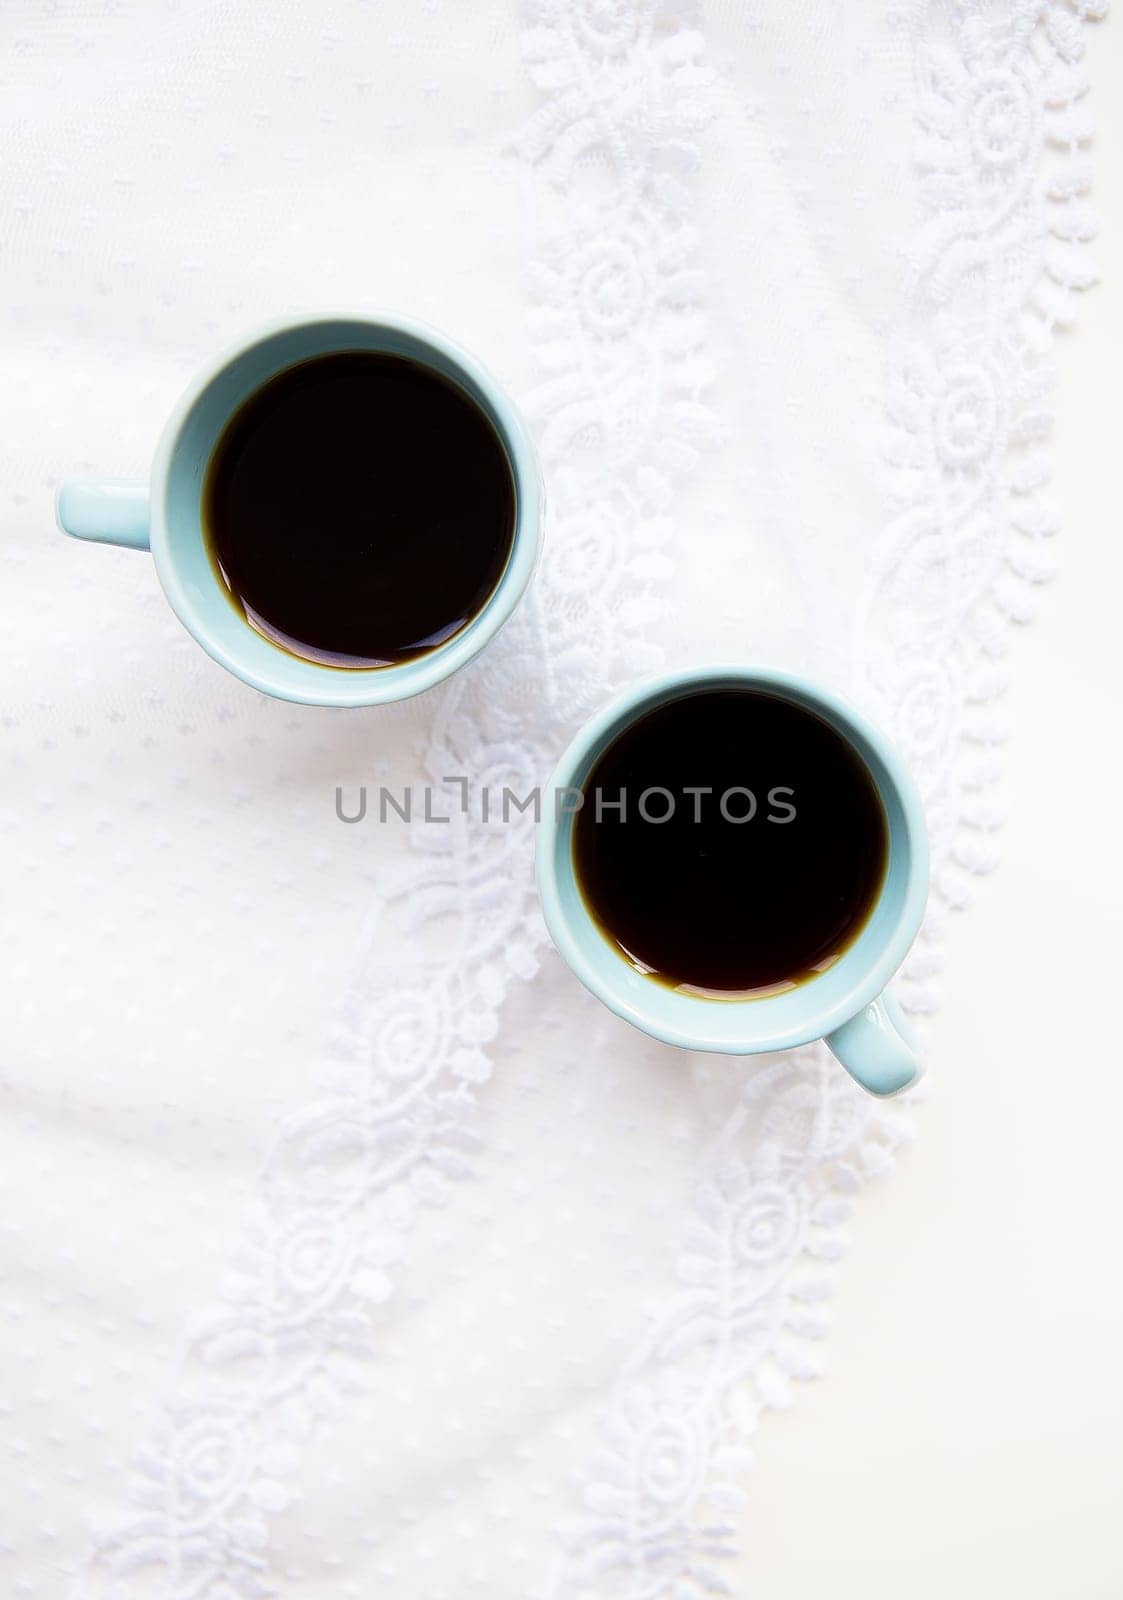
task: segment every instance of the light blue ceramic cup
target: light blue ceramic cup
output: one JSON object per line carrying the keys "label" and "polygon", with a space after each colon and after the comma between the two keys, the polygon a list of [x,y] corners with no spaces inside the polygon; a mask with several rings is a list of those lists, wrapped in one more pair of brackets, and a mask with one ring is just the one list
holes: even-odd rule
{"label": "light blue ceramic cup", "polygon": [[[399,317],[328,314],[271,324],[219,356],[196,378],[176,406],[159,442],[149,484],[73,480],[62,484],[56,501],[59,526],[72,537],[151,551],[166,596],[182,623],[211,656],[246,682],[279,699],[314,705],[362,706],[402,699],[435,685],[477,655],[507,620],[527,586],[537,556],[542,518],[542,489],[530,438],[512,403],[474,358],[437,331]],[[409,662],[365,669],[339,668],[296,658],[257,632],[234,604],[205,547],[200,507],[207,465],[226,424],[248,396],[283,369],[321,354],[357,350],[385,352],[417,360],[453,381],[479,405],[494,425],[507,452],[516,487],[516,526],[511,554],[499,581],[480,612],[449,640]]]}
{"label": "light blue ceramic cup", "polygon": [[[581,730],[560,759],[543,802],[537,840],[537,877],[542,910],[555,945],[578,978],[613,1011],[653,1037],[684,1049],[740,1054],[777,1051],[822,1038],[858,1083],[876,1096],[894,1095],[912,1084],[923,1070],[900,1006],[885,990],[918,932],[927,896],[928,876],[927,843],[920,798],[900,757],[882,734],[840,698],[796,676],[753,666],[719,666],[680,672],[641,683],[610,703]],[[574,874],[573,839],[577,798],[600,755],[628,725],[659,705],[704,689],[754,689],[786,698],[826,719],[856,750],[876,783],[888,823],[889,857],[882,891],[862,932],[831,968],[787,992],[755,999],[715,1000],[673,990],[638,971],[608,939],[588,911]]]}

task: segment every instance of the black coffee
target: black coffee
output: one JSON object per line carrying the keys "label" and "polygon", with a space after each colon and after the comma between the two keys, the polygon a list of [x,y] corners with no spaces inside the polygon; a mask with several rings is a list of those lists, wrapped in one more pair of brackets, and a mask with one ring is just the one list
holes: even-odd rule
{"label": "black coffee", "polygon": [[314,358],[279,374],[249,398],[228,425],[214,452],[204,489],[204,520],[211,554],[233,599],[256,628],[293,655],[348,669],[386,665],[416,657],[453,636],[481,609],[501,577],[513,544],[516,502],[511,466],[495,428],[479,407],[454,384],[414,361],[366,351]]}
{"label": "black coffee", "polygon": [[878,896],[887,865],[888,827],[875,785],[855,751],[825,720],[776,696],[748,691],[700,691],[652,710],[623,732],[599,759],[583,788],[584,805],[574,818],[573,853],[578,882],[589,910],[604,932],[638,969],[671,986],[726,998],[783,990],[810,979],[831,964],[859,934]]}

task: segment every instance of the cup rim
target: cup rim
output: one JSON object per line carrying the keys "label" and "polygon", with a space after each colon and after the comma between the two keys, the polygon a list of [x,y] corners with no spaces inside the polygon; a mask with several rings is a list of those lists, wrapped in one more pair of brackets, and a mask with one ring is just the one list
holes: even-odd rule
{"label": "cup rim", "polygon": [[[637,682],[610,700],[583,725],[561,755],[546,786],[536,837],[536,878],[541,912],[556,948],[580,982],[611,1011],[653,1038],[685,1050],[748,1055],[795,1047],[829,1035],[879,997],[901,965],[920,927],[928,896],[928,846],[922,802],[904,761],[888,737],[842,696],[798,674],[759,665],[716,663],[653,675]],[[630,969],[585,908],[578,889],[579,918],[596,933],[599,960],[590,956],[571,925],[570,913],[562,900],[558,878],[559,836],[572,843],[572,812],[559,819],[554,798],[556,790],[575,786],[572,779],[587,768],[619,732],[648,710],[697,688],[726,682],[791,696],[826,715],[859,747],[866,743],[881,763],[900,804],[909,866],[905,893],[897,919],[868,965],[846,993],[832,1003],[814,1004],[814,979],[803,988],[809,999],[805,1016],[789,1028],[751,1028],[752,1011],[767,1001],[684,997],[698,1026],[683,1026],[648,1011],[611,979],[616,962],[622,974]],[[704,1018],[714,1007],[746,1014],[745,1039],[735,1044],[706,1034]]]}
{"label": "cup rim", "polygon": [[[407,699],[439,684],[477,656],[509,619],[529,584],[539,553],[544,495],[533,443],[517,408],[486,367],[454,340],[427,323],[389,311],[359,311],[328,308],[280,317],[260,324],[210,358],[181,393],[165,425],[154,456],[150,480],[150,545],[158,576],[169,604],[185,628],[211,657],[247,684],[273,697],[299,704],[339,707],[372,706]],[[510,555],[501,576],[480,611],[452,638],[411,661],[374,668],[341,669],[308,661],[308,686],[280,681],[213,637],[205,611],[181,576],[167,531],[166,498],[171,471],[186,419],[220,376],[257,346],[295,330],[340,323],[390,330],[438,353],[484,395],[508,457],[515,482],[515,527]],[[276,647],[285,660],[293,659]]]}

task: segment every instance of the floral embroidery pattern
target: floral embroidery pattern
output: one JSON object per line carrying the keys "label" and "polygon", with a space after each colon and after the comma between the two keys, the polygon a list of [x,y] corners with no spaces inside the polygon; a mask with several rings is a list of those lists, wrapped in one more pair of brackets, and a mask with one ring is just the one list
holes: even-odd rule
{"label": "floral embroidery pattern", "polygon": [[[1002,815],[994,798],[1006,623],[1032,615],[1033,587],[1053,570],[1044,543],[1059,521],[1039,492],[1050,476],[1041,445],[1052,421],[1041,404],[1054,379],[1048,356],[1054,328],[1073,321],[1076,294],[1094,280],[1082,246],[1096,227],[1084,198],[1091,184],[1083,23],[1107,9],[1100,0],[955,1],[930,5],[916,37],[918,163],[924,212],[909,300],[890,373],[889,451],[899,506],[871,562],[855,646],[855,694],[894,736],[919,780],[926,804],[935,867],[931,911],[900,981],[901,998],[914,1013],[931,1010],[942,916],[968,899],[970,875],[993,864],[991,835]],[[548,1600],[693,1600],[730,1591],[720,1565],[732,1553],[752,1435],[764,1411],[789,1404],[794,1384],[819,1370],[813,1343],[828,1330],[821,1304],[831,1291],[830,1265],[845,1249],[841,1228],[864,1181],[887,1170],[911,1126],[899,1106],[868,1101],[818,1046],[748,1063],[736,1103],[705,1157],[677,1269],[679,1288],[660,1310],[611,1395],[598,1451],[584,1474],[583,1511],[566,1532],[564,1553],[544,1591]]]}
{"label": "floral embroidery pattern", "polygon": [[566,1552],[543,1592],[551,1600],[568,1594],[651,1600],[728,1593],[719,1564],[735,1553],[738,1516],[745,1502],[744,1475],[752,1464],[751,1439],[765,1411],[790,1405],[794,1385],[820,1371],[814,1345],[829,1329],[822,1304],[832,1292],[831,1265],[843,1252],[842,1226],[850,1215],[854,1195],[870,1177],[889,1170],[895,1149],[910,1135],[909,1123],[894,1106],[872,1105],[820,1045],[748,1062],[734,1106],[705,1154],[691,1214],[676,1263],[677,1288],[628,1362],[610,1402],[599,1447],[584,1476],[584,1510],[565,1532]]}
{"label": "floral embroidery pattern", "polygon": [[917,156],[925,216],[889,391],[890,463],[898,510],[874,554],[860,618],[858,693],[904,751],[925,797],[935,868],[929,918],[902,980],[902,998],[916,1011],[934,1007],[940,929],[945,911],[969,903],[971,875],[989,870],[996,858],[993,835],[1003,816],[993,788],[999,773],[1007,623],[1033,617],[1034,587],[1054,571],[1046,540],[1060,527],[1058,513],[1041,495],[1051,474],[1042,446],[1053,421],[1044,403],[1056,377],[1050,357],[1053,332],[1075,320],[1077,294],[1095,280],[1084,246],[1096,229],[1086,198],[1092,170],[1084,149],[1091,136],[1083,22],[1106,11],[1103,1],[1034,0],[1011,7],[963,0],[945,15],[936,7],[917,61]]}

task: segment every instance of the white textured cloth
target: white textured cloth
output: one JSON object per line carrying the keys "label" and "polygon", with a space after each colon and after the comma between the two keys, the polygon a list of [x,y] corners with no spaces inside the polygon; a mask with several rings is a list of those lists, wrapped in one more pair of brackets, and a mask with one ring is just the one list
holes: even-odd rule
{"label": "white textured cloth", "polygon": [[[818,1364],[815,1342],[853,1195],[908,1133],[908,1111],[865,1101],[821,1048],[747,1061],[685,1056],[643,1038],[596,1006],[547,949],[534,902],[529,827],[482,822],[474,804],[443,826],[337,820],[336,794],[467,777],[524,791],[545,776],[567,736],[614,688],[658,663],[749,658],[793,667],[854,693],[899,741],[925,792],[935,855],[933,910],[899,991],[914,1012],[933,1005],[941,917],[991,859],[1006,619],[1028,615],[1057,517],[1044,498],[1050,338],[1090,279],[1085,38],[1096,0],[862,0],[861,4],[526,0],[234,4],[232,0],[9,0],[0,17],[3,543],[0,747],[4,1041],[0,1064],[0,1583],[3,1594],[219,1600],[269,1595],[689,1600],[713,1591],[735,1542],[753,1430]],[[174,395],[209,352],[270,316],[321,305],[397,309],[439,324],[485,359],[528,411],[549,485],[547,550],[531,596],[493,648],[449,685],[403,707],[342,713],[273,704],[223,673],[178,627],[146,556],[68,542],[53,529],[52,490],[69,473],[143,476]]]}

